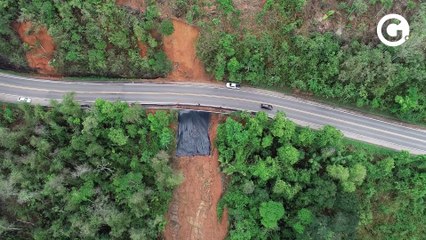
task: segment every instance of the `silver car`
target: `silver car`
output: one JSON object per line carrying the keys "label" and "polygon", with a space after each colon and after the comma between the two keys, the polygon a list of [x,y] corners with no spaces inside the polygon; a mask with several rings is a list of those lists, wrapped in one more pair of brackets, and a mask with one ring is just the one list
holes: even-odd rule
{"label": "silver car", "polygon": [[30,103],[32,102],[31,98],[25,97],[19,97],[17,101],[19,102],[23,102]]}
{"label": "silver car", "polygon": [[230,89],[238,89],[236,90],[240,89],[240,85],[239,83],[235,83],[227,82],[226,85],[227,88]]}

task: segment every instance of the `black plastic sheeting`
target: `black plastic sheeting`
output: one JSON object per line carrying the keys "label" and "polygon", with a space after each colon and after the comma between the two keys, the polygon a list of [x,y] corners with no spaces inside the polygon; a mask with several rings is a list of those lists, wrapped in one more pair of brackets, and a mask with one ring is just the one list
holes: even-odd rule
{"label": "black plastic sheeting", "polygon": [[179,156],[189,156],[210,155],[210,141],[208,133],[209,127],[210,117],[210,113],[204,112],[182,110],[179,113],[178,141],[176,155]]}

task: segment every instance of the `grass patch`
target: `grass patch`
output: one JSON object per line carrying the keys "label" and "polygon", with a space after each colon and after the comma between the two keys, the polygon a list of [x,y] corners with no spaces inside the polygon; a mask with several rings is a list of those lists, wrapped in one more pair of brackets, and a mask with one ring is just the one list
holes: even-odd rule
{"label": "grass patch", "polygon": [[353,139],[347,138],[343,138],[343,142],[346,146],[354,148],[355,151],[362,150],[363,150],[370,153],[374,155],[383,156],[390,156],[397,153],[399,151],[388,148],[374,144],[368,143],[361,141]]}

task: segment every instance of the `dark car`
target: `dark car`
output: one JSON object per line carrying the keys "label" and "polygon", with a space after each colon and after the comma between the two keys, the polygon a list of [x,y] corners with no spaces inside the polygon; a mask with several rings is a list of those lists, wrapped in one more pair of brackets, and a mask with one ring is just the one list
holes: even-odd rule
{"label": "dark car", "polygon": [[273,109],[273,106],[269,104],[262,103],[261,106],[262,109],[271,110]]}

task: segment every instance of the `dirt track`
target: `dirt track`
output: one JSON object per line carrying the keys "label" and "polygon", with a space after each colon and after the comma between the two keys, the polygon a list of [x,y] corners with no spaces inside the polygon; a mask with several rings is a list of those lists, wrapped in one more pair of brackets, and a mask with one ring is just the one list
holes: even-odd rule
{"label": "dirt track", "polygon": [[[175,190],[173,199],[167,214],[168,223],[164,234],[165,240],[221,240],[226,237],[228,228],[228,216],[225,209],[221,222],[218,220],[216,208],[223,191],[222,175],[219,170],[218,153],[214,147],[210,156],[181,157],[176,159],[176,168],[184,174],[185,178],[184,182]],[[210,123],[209,134],[213,144],[216,135],[219,120],[219,114],[212,114]]]}

